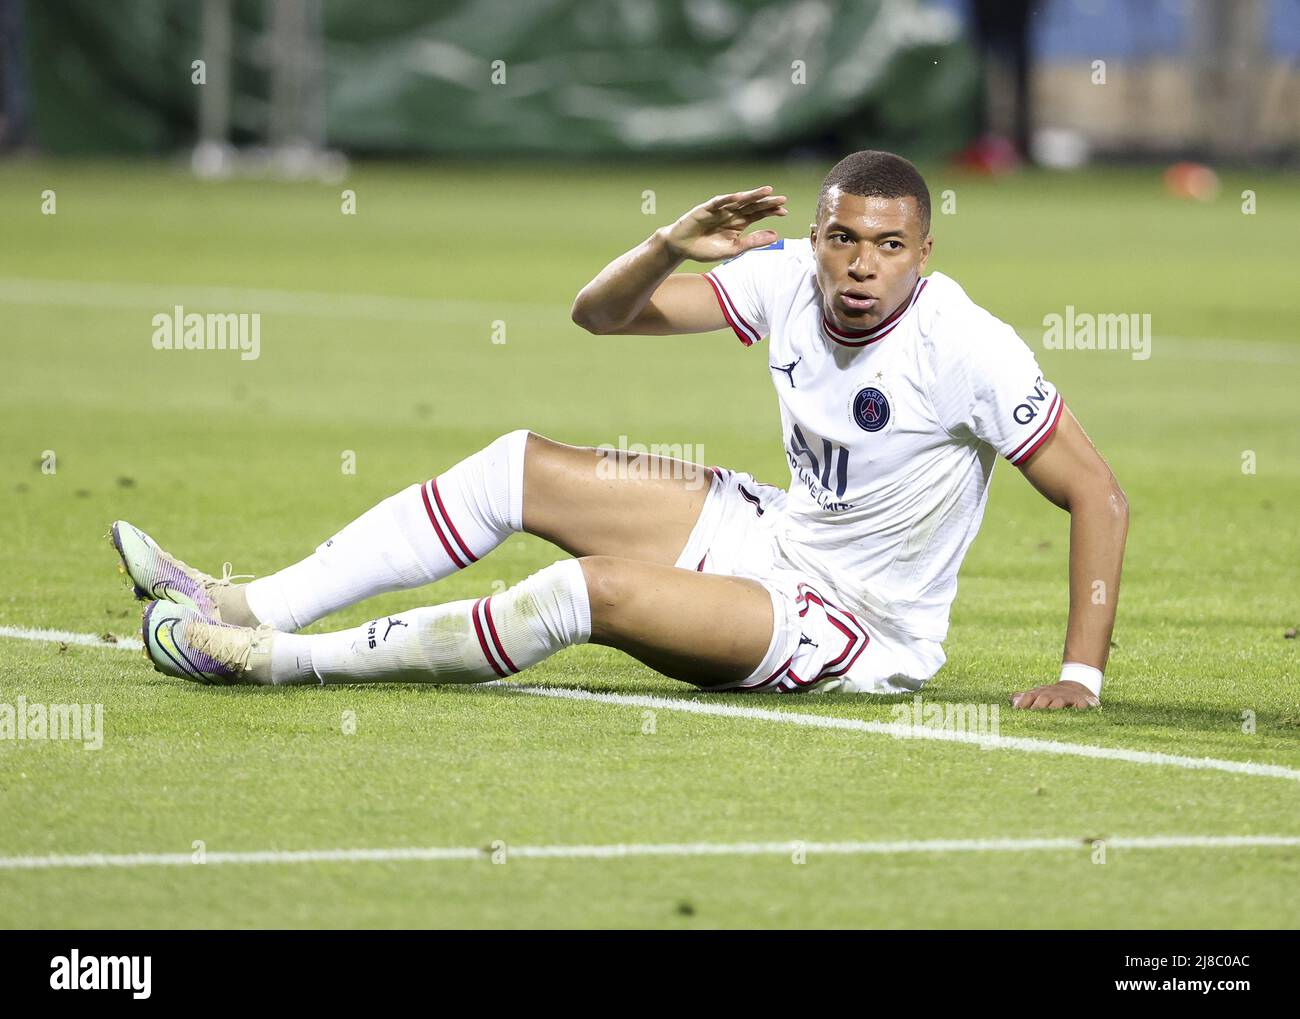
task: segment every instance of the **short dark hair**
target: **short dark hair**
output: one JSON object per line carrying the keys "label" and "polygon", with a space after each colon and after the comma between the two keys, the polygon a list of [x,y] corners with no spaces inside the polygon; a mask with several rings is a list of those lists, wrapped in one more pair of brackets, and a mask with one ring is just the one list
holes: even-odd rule
{"label": "short dark hair", "polygon": [[931,214],[930,195],[925,181],[914,165],[907,159],[889,152],[874,150],[862,150],[851,154],[836,164],[825,177],[817,202],[817,216],[819,220],[828,194],[832,188],[861,197],[903,198],[912,196],[916,201],[920,212],[924,232],[928,234]]}

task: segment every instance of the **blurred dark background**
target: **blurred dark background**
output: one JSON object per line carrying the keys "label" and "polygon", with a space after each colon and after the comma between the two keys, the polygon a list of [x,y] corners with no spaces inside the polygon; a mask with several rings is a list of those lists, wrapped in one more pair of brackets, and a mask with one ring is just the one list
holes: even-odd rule
{"label": "blurred dark background", "polygon": [[476,0],[335,2],[323,0],[0,0],[0,148],[52,155],[186,153],[199,173],[217,177],[251,166],[293,176],[336,176],[345,156],[757,156],[881,147],[995,172],[1028,161],[1063,169],[1101,160],[1193,158],[1228,164],[1290,164],[1300,147],[1300,0],[747,0]]}

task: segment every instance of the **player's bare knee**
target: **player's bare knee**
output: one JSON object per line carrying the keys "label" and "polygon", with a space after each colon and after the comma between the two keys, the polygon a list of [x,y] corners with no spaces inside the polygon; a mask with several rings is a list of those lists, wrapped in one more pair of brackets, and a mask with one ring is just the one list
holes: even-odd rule
{"label": "player's bare knee", "polygon": [[526,436],[525,445],[525,461],[544,455],[546,445],[551,444],[550,440],[529,429],[522,429]]}
{"label": "player's bare knee", "polygon": [[627,573],[625,561],[613,556],[586,556],[578,560],[583,572],[586,582],[594,632],[603,631],[608,622],[626,601],[627,587]]}
{"label": "player's bare knee", "polygon": [[621,560],[617,557],[597,555],[583,557],[579,559],[587,584],[589,599],[593,607],[612,608],[618,605],[621,599],[623,585]]}
{"label": "player's bare knee", "polygon": [[535,495],[544,491],[554,462],[554,449],[556,445],[553,441],[531,430],[523,430],[526,435],[524,450],[524,477],[525,491],[532,489]]}
{"label": "player's bare knee", "polygon": [[527,436],[524,455],[525,463],[526,481],[542,480],[555,465],[557,452],[563,445],[531,430],[524,430]]}

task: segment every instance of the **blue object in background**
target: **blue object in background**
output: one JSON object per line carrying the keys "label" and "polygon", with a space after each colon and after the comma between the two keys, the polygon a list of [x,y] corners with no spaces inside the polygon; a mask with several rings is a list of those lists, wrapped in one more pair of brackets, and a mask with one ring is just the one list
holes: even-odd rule
{"label": "blue object in background", "polygon": [[[1186,0],[1045,0],[1036,6],[1032,38],[1035,57],[1044,61],[1105,58],[1138,59],[1184,55],[1188,50],[1191,6]],[[1300,57],[1300,0],[1270,0],[1266,17],[1269,52],[1284,59]],[[932,6],[956,12],[968,26],[971,21],[970,0],[930,0]]]}

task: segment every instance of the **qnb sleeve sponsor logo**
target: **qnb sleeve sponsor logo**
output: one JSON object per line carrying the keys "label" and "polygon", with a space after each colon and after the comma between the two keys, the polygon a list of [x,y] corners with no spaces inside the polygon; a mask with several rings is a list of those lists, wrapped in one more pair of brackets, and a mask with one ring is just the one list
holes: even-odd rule
{"label": "qnb sleeve sponsor logo", "polygon": [[1046,408],[1049,390],[1041,374],[1036,380],[1034,388],[1026,397],[1024,401],[1016,405],[1013,411],[1013,417],[1017,424],[1024,425],[1029,423],[1037,418],[1040,412]]}
{"label": "qnb sleeve sponsor logo", "polygon": [[51,961],[50,987],[55,990],[97,990],[130,991],[134,999],[148,999],[151,993],[151,956],[82,956],[77,949],[72,949],[68,956],[55,956]]}

